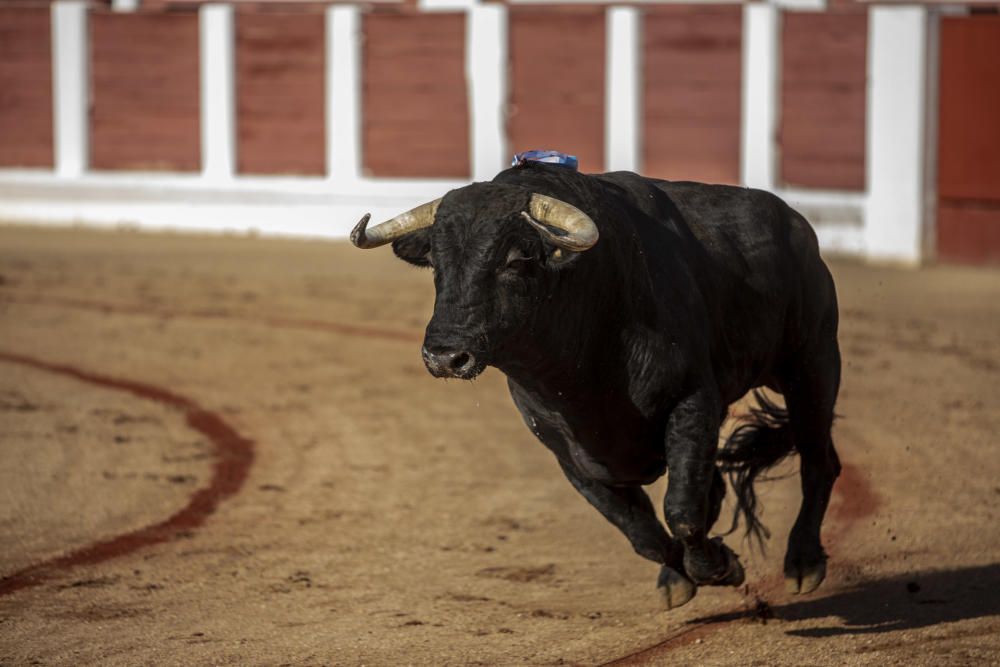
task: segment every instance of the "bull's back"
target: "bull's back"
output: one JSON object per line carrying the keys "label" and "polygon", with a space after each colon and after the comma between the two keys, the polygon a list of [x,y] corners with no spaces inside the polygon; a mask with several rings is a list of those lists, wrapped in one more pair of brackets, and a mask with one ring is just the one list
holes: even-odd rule
{"label": "bull's back", "polygon": [[655,187],[666,196],[676,208],[679,215],[664,223],[690,232],[709,255],[716,261],[746,263],[751,279],[754,274],[777,272],[799,263],[795,259],[818,259],[818,247],[814,233],[804,219],[773,194],[760,190],[730,186],[685,182],[655,181]]}
{"label": "bull's back", "polygon": [[764,191],[731,186],[647,179],[633,175],[608,174],[620,187],[623,181],[636,204],[647,214],[642,224],[656,224],[683,249],[671,256],[684,263],[704,304],[710,323],[711,353],[724,393],[739,393],[762,382],[786,350],[800,348],[806,340],[836,324],[836,301],[832,279],[820,256],[816,235],[806,220],[777,197]]}

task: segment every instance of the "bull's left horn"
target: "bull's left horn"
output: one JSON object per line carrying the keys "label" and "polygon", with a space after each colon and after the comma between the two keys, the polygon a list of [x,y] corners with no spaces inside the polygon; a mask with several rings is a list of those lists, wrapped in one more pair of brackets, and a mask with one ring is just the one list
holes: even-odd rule
{"label": "bull's left horn", "polygon": [[350,238],[352,243],[358,248],[367,249],[378,247],[386,244],[408,233],[431,226],[434,222],[435,216],[442,198],[439,198],[398,215],[369,229],[367,227],[371,214],[364,215],[351,232]]}
{"label": "bull's left horn", "polygon": [[549,241],[559,248],[573,252],[580,252],[590,249],[598,240],[599,234],[596,224],[587,214],[574,206],[558,199],[544,195],[533,193],[530,200],[528,212],[522,212],[522,216]]}

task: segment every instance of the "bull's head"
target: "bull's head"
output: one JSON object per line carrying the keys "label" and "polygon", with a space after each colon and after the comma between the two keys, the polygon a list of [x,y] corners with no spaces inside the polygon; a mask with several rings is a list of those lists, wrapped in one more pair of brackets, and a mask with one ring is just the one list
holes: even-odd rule
{"label": "bull's head", "polygon": [[494,360],[500,348],[529,333],[539,309],[551,306],[541,303],[546,294],[551,294],[556,275],[598,241],[598,228],[587,214],[566,202],[507,184],[472,184],[368,229],[369,215],[365,215],[350,234],[354,246],[371,249],[392,242],[395,255],[412,264],[433,267],[436,292],[435,311],[427,327],[422,352],[426,368],[436,377],[474,378]]}

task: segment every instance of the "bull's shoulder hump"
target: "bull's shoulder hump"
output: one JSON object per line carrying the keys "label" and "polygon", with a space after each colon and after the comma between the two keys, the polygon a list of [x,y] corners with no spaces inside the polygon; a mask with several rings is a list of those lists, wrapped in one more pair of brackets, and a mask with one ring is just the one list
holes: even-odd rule
{"label": "bull's shoulder hump", "polygon": [[656,187],[673,202],[681,212],[693,222],[730,224],[754,220],[758,225],[767,222],[776,223],[782,226],[792,222],[794,212],[781,198],[767,191],[739,186],[681,181],[658,181]]}
{"label": "bull's shoulder hump", "polygon": [[[669,219],[689,228],[699,237],[717,235],[740,235],[791,236],[808,245],[815,235],[807,221],[778,196],[768,191],[740,186],[689,181],[674,181],[644,177],[632,172],[622,171],[595,175],[600,181],[621,189],[632,202],[654,219],[665,222]],[[679,214],[675,220],[672,210]]]}
{"label": "bull's shoulder hump", "polygon": [[645,190],[649,188],[655,188],[659,181],[657,179],[646,177],[631,171],[617,171],[591,175],[596,179],[604,183],[616,186],[630,192]]}
{"label": "bull's shoulder hump", "polygon": [[734,185],[707,183],[691,181],[674,181],[659,179],[651,179],[655,187],[673,199],[685,201],[689,200],[702,202],[712,201],[722,205],[755,201],[763,201],[769,199],[780,201],[775,195],[766,191]]}
{"label": "bull's shoulder hump", "polygon": [[668,199],[681,209],[704,210],[753,206],[772,206],[781,204],[781,200],[769,192],[738,186],[687,181],[675,181],[646,177],[630,172],[623,171],[595,175],[602,182],[619,187],[638,200],[644,200],[652,194]]}

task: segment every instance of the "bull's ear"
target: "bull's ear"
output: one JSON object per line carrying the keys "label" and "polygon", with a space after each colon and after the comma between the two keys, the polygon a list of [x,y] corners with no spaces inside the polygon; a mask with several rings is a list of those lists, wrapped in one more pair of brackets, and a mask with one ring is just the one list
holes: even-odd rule
{"label": "bull's ear", "polygon": [[577,259],[582,253],[567,250],[556,247],[546,243],[546,248],[545,265],[555,269],[561,268],[568,265]]}
{"label": "bull's ear", "polygon": [[404,235],[392,242],[393,253],[402,260],[419,267],[431,267],[430,254],[430,243],[429,228],[424,228]]}

